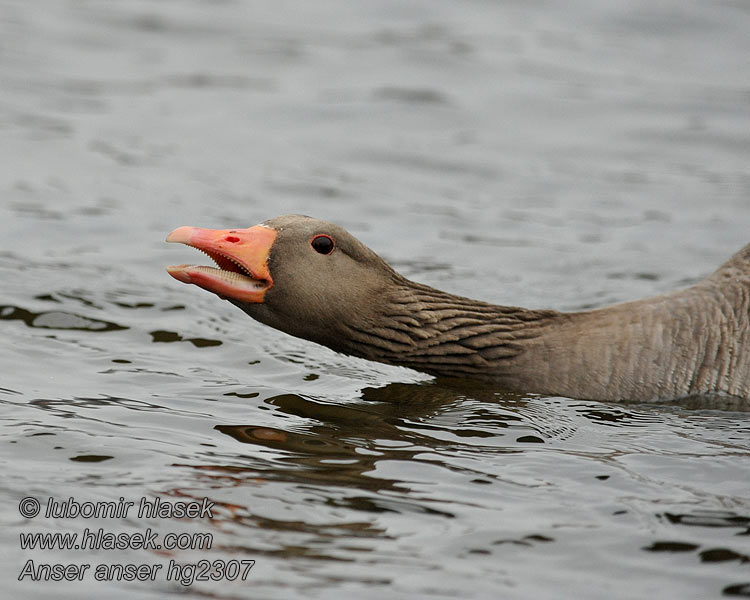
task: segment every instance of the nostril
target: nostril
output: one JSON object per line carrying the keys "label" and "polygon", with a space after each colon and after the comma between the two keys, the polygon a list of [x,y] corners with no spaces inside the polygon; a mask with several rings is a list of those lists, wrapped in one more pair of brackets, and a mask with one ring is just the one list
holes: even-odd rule
{"label": "nostril", "polygon": [[235,243],[240,241],[240,238],[239,238],[235,236],[227,236],[226,238],[225,236],[225,241],[232,243]]}

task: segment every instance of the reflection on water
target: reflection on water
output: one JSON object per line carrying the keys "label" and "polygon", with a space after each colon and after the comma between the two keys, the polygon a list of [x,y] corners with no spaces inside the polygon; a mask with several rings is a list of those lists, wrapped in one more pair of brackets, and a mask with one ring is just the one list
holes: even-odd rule
{"label": "reflection on water", "polygon": [[12,306],[0,306],[0,320],[20,320],[30,327],[49,329],[72,330],[113,331],[127,328],[117,324],[97,319],[92,319],[76,314],[58,311],[33,312],[20,307]]}
{"label": "reflection on water", "polygon": [[[610,533],[650,514],[660,532],[631,551],[647,554],[696,556],[697,563],[731,568],[748,562],[743,546],[750,521],[747,510],[703,510],[696,501],[705,491],[694,488],[694,498],[663,498],[664,475],[658,461],[637,463],[652,452],[677,459],[678,470],[697,456],[743,456],[743,447],[708,448],[718,440],[704,440],[705,447],[687,444],[680,450],[679,427],[661,447],[649,446],[651,435],[669,436],[668,414],[656,407],[630,408],[582,402],[548,403],[543,399],[504,394],[474,385],[458,388],[436,383],[393,383],[380,388],[363,388],[358,402],[331,405],[325,399],[286,393],[264,397],[263,406],[306,426],[269,427],[267,423],[219,424],[213,427],[236,444],[233,452],[212,456],[212,463],[180,465],[197,471],[210,487],[242,489],[249,485],[257,488],[256,497],[265,498],[262,489],[276,485],[299,490],[301,502],[324,507],[333,520],[298,519],[281,508],[266,516],[266,507],[237,504],[232,510],[232,525],[272,536],[292,536],[298,543],[270,547],[248,541],[240,548],[249,555],[354,563],[349,579],[373,583],[370,575],[357,575],[357,566],[369,563],[368,554],[379,554],[378,545],[396,543],[404,533],[394,535],[393,518],[416,519],[408,535],[446,550],[439,538],[451,530],[456,545],[448,554],[458,565],[468,560],[482,577],[493,577],[491,566],[472,563],[478,556],[494,557],[524,573],[523,557],[512,558],[505,549],[526,548],[529,552],[562,544],[562,549],[541,555],[558,556],[575,538],[576,523],[596,531],[606,513],[613,517]],[[748,431],[743,422],[705,414],[699,418],[714,418],[724,434]],[[515,503],[533,491],[537,515],[522,517]],[[591,492],[598,496],[602,506],[585,509],[579,502]],[[724,496],[724,503],[746,508],[743,498]],[[422,518],[427,519],[436,537],[419,531]],[[398,576],[378,578],[377,585],[397,585]],[[743,589],[741,583],[725,586],[727,595]],[[534,436],[539,442],[536,450],[530,449],[525,438]],[[730,538],[709,533],[726,530]],[[640,480],[638,489],[626,482]],[[680,531],[685,525],[696,533]],[[402,571],[389,561],[396,574]]]}

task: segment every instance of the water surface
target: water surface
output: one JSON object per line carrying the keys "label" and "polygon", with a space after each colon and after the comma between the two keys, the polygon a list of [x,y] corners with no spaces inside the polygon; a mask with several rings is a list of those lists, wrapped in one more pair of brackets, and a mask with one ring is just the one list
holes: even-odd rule
{"label": "water surface", "polygon": [[[0,400],[2,404],[3,589],[23,598],[162,598],[173,593],[199,598],[704,598],[750,596],[750,431],[746,413],[679,405],[632,406],[513,394],[485,387],[440,382],[414,372],[347,358],[256,324],[226,302],[168,278],[163,265],[196,260],[193,251],[162,243],[175,226],[246,227],[278,214],[300,212],[340,222],[411,278],[460,294],[498,303],[575,310],[662,292],[699,280],[750,239],[750,9],[742,2],[587,3],[401,2],[72,1],[32,2],[0,1],[0,333]],[[17,503],[26,496],[93,501],[214,501],[213,518],[21,518]],[[20,550],[19,533],[83,531],[87,527],[115,533],[209,533],[211,550]],[[29,558],[37,563],[162,564],[154,582],[36,582],[16,579]],[[163,574],[171,559],[187,565],[202,560],[256,560],[246,581],[167,582]]]}

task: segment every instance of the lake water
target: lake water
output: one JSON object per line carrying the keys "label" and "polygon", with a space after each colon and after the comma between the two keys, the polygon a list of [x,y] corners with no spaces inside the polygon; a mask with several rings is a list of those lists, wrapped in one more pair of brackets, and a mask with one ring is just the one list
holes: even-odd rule
{"label": "lake water", "polygon": [[[176,226],[246,227],[281,213],[305,213],[341,223],[412,279],[495,303],[574,310],[660,293],[699,280],[750,239],[750,4],[736,1],[586,2],[307,1],[0,1],[0,8],[0,400],[2,404],[2,588],[13,598],[326,598],[464,598],[697,599],[750,596],[750,422],[746,413],[683,405],[623,405],[511,394],[483,387],[455,387],[416,373],[348,358],[264,327],[213,295],[171,280],[163,266],[197,260],[197,252],[162,242]],[[21,548],[21,534],[83,534],[87,527],[100,540],[67,551]],[[44,516],[50,498],[84,512],[107,502],[135,507],[121,516]],[[43,565],[91,565],[78,581],[33,581]],[[136,514],[144,501],[208,509],[205,515]],[[114,564],[155,567],[144,582],[107,567]],[[108,533],[137,546],[140,534],[160,544],[114,549],[101,540]],[[25,519],[18,506],[25,496],[39,500],[41,515]],[[200,564],[217,562],[206,581]]]}

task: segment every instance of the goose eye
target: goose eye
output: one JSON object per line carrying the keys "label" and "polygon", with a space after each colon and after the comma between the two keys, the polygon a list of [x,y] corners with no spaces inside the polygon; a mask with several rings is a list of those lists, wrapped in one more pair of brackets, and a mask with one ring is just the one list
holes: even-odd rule
{"label": "goose eye", "polygon": [[328,255],[334,250],[335,244],[333,238],[324,234],[315,236],[311,241],[311,244],[314,250],[319,253],[324,255]]}

